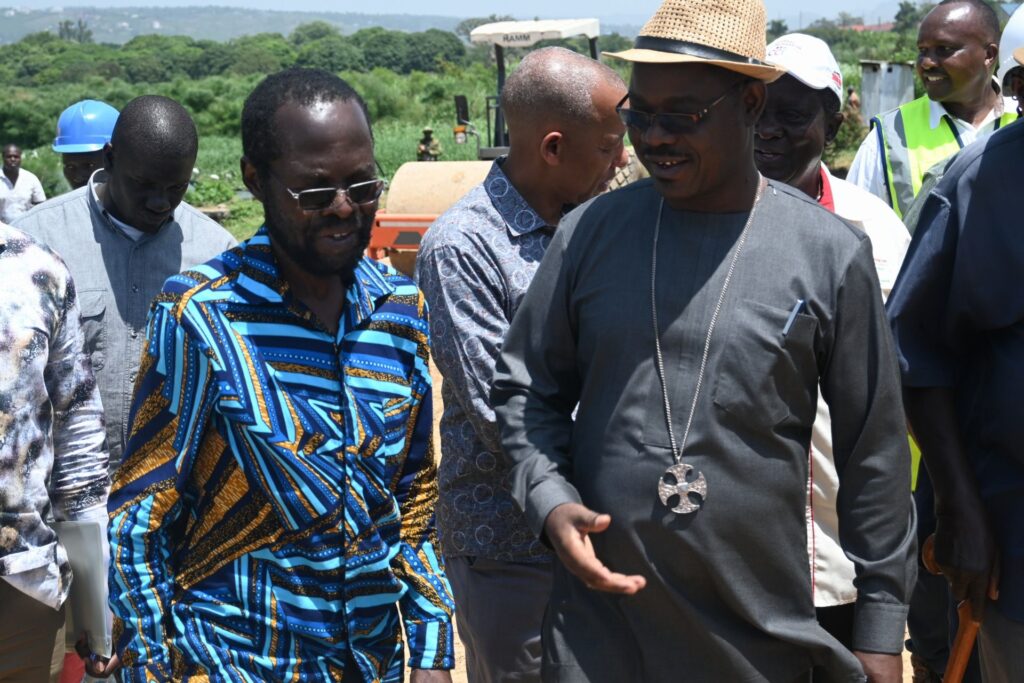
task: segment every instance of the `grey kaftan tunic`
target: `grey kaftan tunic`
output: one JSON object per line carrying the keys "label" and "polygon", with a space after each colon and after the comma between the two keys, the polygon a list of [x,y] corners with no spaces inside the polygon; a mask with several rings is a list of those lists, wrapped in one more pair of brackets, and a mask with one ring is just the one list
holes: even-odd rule
{"label": "grey kaftan tunic", "polygon": [[[654,356],[650,286],[652,241],[660,197],[647,180],[582,206],[562,222],[506,338],[493,389],[505,451],[514,463],[514,491],[536,533],[553,507],[573,500],[613,516],[609,531],[591,536],[597,555],[616,572],[644,574],[649,584],[634,597],[618,597],[591,591],[560,566],[544,627],[545,681],[791,681],[819,664],[833,681],[863,681],[859,662],[816,624],[812,595],[805,524],[809,443],[819,383],[832,411],[835,458],[841,481],[838,502],[842,545],[857,568],[858,603],[854,644],[860,650],[895,653],[901,650],[907,602],[916,567],[907,446],[898,373],[867,237],[787,187],[770,183],[756,212],[720,314],[690,435],[682,460],[704,473],[710,490],[701,510],[677,517],[657,499],[657,482],[672,460]],[[695,388],[705,336],[746,213],[713,215],[674,211],[665,205],[658,254],[657,306],[676,437],[681,439]],[[807,302],[785,336],[782,329],[799,299]]]}

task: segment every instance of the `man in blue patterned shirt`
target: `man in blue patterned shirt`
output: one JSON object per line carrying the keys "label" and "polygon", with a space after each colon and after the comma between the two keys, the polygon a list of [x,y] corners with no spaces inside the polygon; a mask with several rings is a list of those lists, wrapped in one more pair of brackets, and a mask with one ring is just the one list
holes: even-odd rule
{"label": "man in blue patterned shirt", "polygon": [[622,141],[625,131],[614,110],[627,88],[611,68],[560,47],[530,52],[504,86],[501,103],[512,140],[508,158],[497,160],[485,180],[438,219],[427,233],[417,259],[417,278],[430,306],[435,360],[443,376],[444,413],[441,422],[442,457],[438,522],[447,571],[452,582],[470,683],[511,680],[539,681],[541,620],[551,584],[552,556],[531,531],[510,493],[509,469],[501,452],[497,425],[488,394],[502,339],[564,211],[604,191],[618,168],[628,163]]}
{"label": "man in blue patterned shirt", "polygon": [[247,186],[264,205],[265,225],[253,238],[210,262],[168,280],[152,308],[124,463],[117,473],[110,500],[112,609],[124,628],[118,643],[126,681],[404,681],[403,624],[415,683],[448,683],[454,663],[451,592],[435,551],[433,511],[436,495],[426,305],[412,281],[362,257],[384,182],[376,177],[373,141],[365,104],[346,82],[321,70],[293,69],[267,77],[248,98],[242,114],[243,176]]}

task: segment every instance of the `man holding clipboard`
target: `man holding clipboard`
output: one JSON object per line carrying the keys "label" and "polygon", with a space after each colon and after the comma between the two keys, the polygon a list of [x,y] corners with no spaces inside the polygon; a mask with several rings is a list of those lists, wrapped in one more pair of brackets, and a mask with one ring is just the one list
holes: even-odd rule
{"label": "man holding clipboard", "polygon": [[[57,680],[64,653],[64,613],[73,574],[67,552],[53,527],[71,522],[84,531],[91,523],[97,541],[87,549],[97,558],[106,558],[106,503],[109,487],[101,403],[88,357],[84,353],[77,294],[70,275],[61,258],[19,231],[0,222],[0,279],[5,285],[0,292],[0,682],[39,683]],[[93,648],[102,648],[102,633],[93,633]]]}

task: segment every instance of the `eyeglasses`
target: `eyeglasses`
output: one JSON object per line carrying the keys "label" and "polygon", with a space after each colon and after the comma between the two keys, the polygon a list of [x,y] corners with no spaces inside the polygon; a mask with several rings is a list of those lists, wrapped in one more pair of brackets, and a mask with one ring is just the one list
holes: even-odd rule
{"label": "eyeglasses", "polygon": [[297,192],[285,187],[286,192],[294,198],[302,210],[312,212],[325,210],[334,205],[339,196],[343,200],[347,199],[352,204],[361,207],[371,205],[378,201],[386,186],[386,180],[377,178],[367,181],[356,183],[346,187],[328,187],[307,189]]}
{"label": "eyeglasses", "polygon": [[709,111],[726,98],[733,89],[747,82],[743,80],[733,84],[717,98],[704,108],[696,113],[666,113],[654,114],[629,108],[622,106],[629,97],[628,93],[616,106],[616,111],[621,121],[627,126],[644,133],[654,125],[658,126],[665,132],[672,135],[687,134],[695,132],[699,124],[707,115]]}

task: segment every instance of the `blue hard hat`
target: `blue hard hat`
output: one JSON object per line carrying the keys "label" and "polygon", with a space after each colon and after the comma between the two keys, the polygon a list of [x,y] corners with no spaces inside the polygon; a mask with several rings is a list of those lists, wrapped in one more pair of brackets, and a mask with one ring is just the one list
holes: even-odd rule
{"label": "blue hard hat", "polygon": [[83,153],[101,150],[110,140],[113,129],[119,115],[119,111],[106,103],[94,100],[83,100],[70,106],[61,113],[57,126],[57,135],[52,146],[53,150],[60,153]]}

